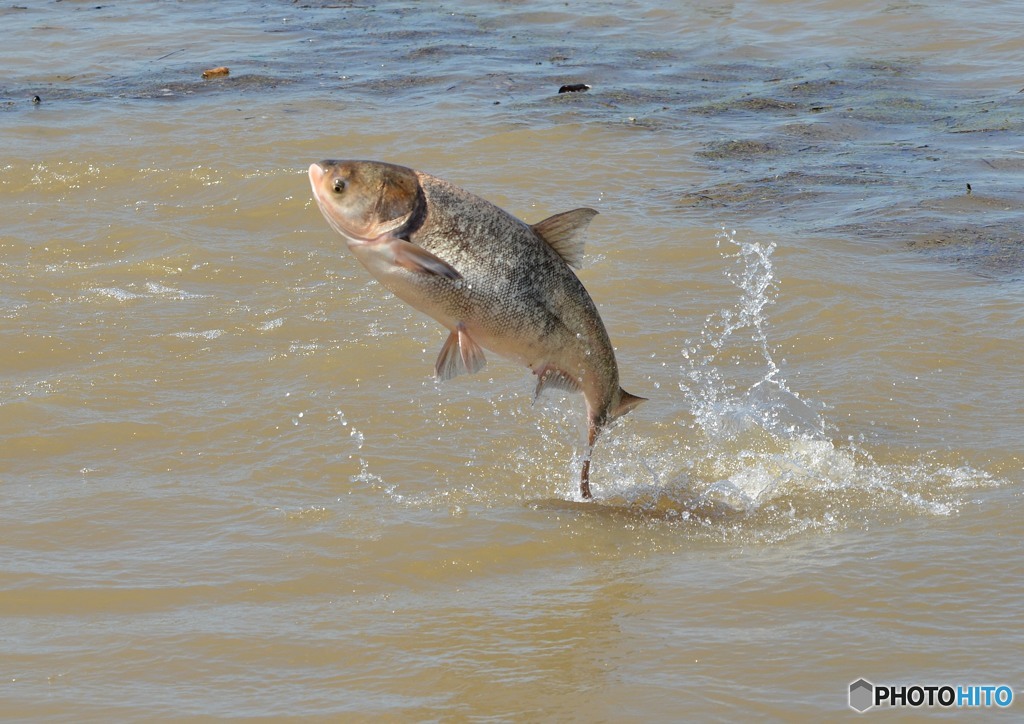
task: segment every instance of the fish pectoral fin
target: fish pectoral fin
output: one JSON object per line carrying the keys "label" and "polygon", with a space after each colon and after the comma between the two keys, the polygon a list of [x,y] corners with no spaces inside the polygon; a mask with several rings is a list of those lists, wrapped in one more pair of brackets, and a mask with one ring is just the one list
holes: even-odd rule
{"label": "fish pectoral fin", "polygon": [[389,237],[379,243],[385,244],[391,253],[393,263],[401,267],[417,273],[439,276],[454,280],[462,279],[462,275],[448,263],[423,248],[403,239]]}
{"label": "fish pectoral fin", "polygon": [[557,368],[550,366],[544,366],[534,370],[538,380],[535,390],[534,401],[538,398],[543,390],[550,388],[562,389],[571,392],[578,392],[582,390],[579,380],[573,376]]}
{"label": "fish pectoral fin", "polygon": [[566,212],[557,214],[532,225],[534,232],[553,248],[568,265],[577,269],[581,268],[584,254],[585,232],[590,222],[598,212],[589,208],[579,208]]}
{"label": "fish pectoral fin", "polygon": [[482,349],[470,336],[464,325],[460,323],[451,332],[443,345],[435,364],[435,373],[438,378],[445,381],[464,373],[472,374],[479,371],[485,366],[486,360]]}

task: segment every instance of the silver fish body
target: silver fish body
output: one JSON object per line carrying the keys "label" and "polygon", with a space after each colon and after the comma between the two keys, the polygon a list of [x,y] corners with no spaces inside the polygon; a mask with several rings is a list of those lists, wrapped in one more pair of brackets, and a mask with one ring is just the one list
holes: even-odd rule
{"label": "silver fish body", "polygon": [[598,433],[606,424],[644,400],[621,390],[614,350],[595,304],[569,265],[578,266],[583,254],[583,232],[597,211],[578,209],[529,225],[487,201],[441,179],[400,166],[370,161],[326,161],[310,165],[309,175],[315,199],[329,224],[345,238],[350,250],[379,281],[401,299],[450,330],[434,368],[441,380],[480,370],[485,363],[484,348],[526,365],[538,376],[537,395],[548,385],[584,393],[589,425],[588,446],[581,471],[580,488],[582,496],[589,499],[589,457]]}

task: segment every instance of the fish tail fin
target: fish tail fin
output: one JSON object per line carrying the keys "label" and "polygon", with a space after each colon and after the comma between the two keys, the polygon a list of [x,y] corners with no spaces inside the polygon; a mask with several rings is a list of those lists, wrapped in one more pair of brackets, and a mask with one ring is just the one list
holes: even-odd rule
{"label": "fish tail fin", "polygon": [[589,483],[589,475],[591,458],[597,437],[606,424],[618,417],[624,415],[648,399],[630,394],[620,387],[618,396],[619,400],[615,408],[605,413],[597,414],[588,406],[588,441],[584,455],[580,481],[580,492],[583,499],[592,499]]}
{"label": "fish tail fin", "polygon": [[612,411],[611,416],[613,419],[626,414],[642,403],[648,400],[645,398],[633,395],[620,388],[619,391],[619,405]]}

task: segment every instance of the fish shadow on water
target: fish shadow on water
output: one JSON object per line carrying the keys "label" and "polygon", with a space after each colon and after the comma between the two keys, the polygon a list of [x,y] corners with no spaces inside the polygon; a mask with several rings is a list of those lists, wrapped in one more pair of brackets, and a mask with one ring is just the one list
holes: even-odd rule
{"label": "fish shadow on water", "polygon": [[550,498],[527,500],[524,504],[534,510],[576,514],[582,516],[601,519],[618,524],[632,524],[650,522],[693,522],[705,525],[721,524],[745,515],[745,511],[739,510],[723,502],[710,499],[706,496],[681,486],[673,489],[651,489],[630,498],[618,494],[586,501],[576,499]]}

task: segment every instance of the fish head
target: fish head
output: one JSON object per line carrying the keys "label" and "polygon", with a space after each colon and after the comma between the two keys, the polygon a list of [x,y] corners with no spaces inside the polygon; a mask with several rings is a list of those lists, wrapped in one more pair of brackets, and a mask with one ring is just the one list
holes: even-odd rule
{"label": "fish head", "polygon": [[309,177],[314,197],[329,224],[351,243],[364,243],[378,239],[385,235],[400,235],[402,229],[420,214],[425,202],[418,178],[413,170],[400,166],[373,161],[325,160],[309,166]]}

